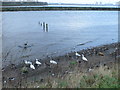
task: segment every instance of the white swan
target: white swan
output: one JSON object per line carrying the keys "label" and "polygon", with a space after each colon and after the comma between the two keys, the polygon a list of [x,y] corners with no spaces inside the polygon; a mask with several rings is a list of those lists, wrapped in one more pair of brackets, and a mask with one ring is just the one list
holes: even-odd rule
{"label": "white swan", "polygon": [[32,62],[25,60],[24,59],[24,63],[28,65],[33,63]]}
{"label": "white swan", "polygon": [[53,60],[50,60],[50,63],[53,64],[57,64],[57,62]]}
{"label": "white swan", "polygon": [[38,65],[41,65],[42,63],[38,61],[38,60],[37,58],[35,63]]}
{"label": "white swan", "polygon": [[87,61],[88,61],[86,57],[82,54],[82,60]]}
{"label": "white swan", "polygon": [[35,69],[35,66],[31,64],[30,63],[30,68],[33,69]]}
{"label": "white swan", "polygon": [[75,55],[79,57],[82,56],[80,54],[76,52]]}

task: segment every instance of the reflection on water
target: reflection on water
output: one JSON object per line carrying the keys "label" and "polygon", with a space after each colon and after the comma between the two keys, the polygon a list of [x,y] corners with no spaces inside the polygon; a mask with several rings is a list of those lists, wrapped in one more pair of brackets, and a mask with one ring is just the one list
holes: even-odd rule
{"label": "reflection on water", "polygon": [[[7,61],[11,61],[12,63],[16,63],[21,62],[26,59],[35,60],[35,58],[43,58],[50,55],[54,56],[55,55],[62,55],[68,52],[73,51],[75,46],[75,50],[79,50],[93,46],[115,42],[117,41],[118,23],[117,21],[118,17],[117,11],[25,11],[21,11],[19,12],[3,12],[3,58],[5,59],[6,56],[6,60],[3,60],[7,63],[10,63]],[[49,32],[43,32],[43,29],[39,23],[40,22],[46,22],[49,26]],[[28,47],[25,49],[19,47],[23,47],[24,43],[25,43],[28,42],[27,45],[32,47]],[[82,44],[84,45],[79,45]]]}

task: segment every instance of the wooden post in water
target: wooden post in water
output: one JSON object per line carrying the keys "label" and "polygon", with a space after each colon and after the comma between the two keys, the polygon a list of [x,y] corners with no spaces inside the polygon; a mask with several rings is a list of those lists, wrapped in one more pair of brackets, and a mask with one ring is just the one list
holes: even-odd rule
{"label": "wooden post in water", "polygon": [[42,26],[42,22],[40,25]]}
{"label": "wooden post in water", "polygon": [[48,32],[48,24],[46,24],[46,32]]}
{"label": "wooden post in water", "polygon": [[45,22],[43,22],[43,29],[45,32]]}

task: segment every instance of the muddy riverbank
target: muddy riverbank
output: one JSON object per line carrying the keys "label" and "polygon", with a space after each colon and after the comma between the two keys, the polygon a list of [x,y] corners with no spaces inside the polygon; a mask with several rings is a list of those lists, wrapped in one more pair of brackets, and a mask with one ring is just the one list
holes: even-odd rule
{"label": "muddy riverbank", "polygon": [[[111,43],[113,44],[99,46],[97,47],[90,48],[81,50],[82,51],[76,52],[79,53],[81,55],[83,54],[88,60],[89,61],[84,61],[80,55],[79,57],[75,55],[75,52],[67,53],[66,55],[55,57],[47,57],[43,60],[38,58],[39,60],[42,64],[38,66],[36,64],[35,66],[35,61],[32,62],[36,69],[35,70],[31,69],[29,65],[27,65],[23,62],[22,64],[18,65],[12,64],[2,69],[3,81],[3,87],[18,87],[16,88],[24,87],[28,87],[30,83],[31,84],[34,84],[38,82],[41,83],[38,85],[40,85],[44,82],[48,81],[48,77],[58,77],[58,76],[62,78],[64,76],[70,73],[75,72],[73,71],[77,68],[79,72],[85,73],[96,68],[100,67],[100,65],[109,67],[108,68],[108,69],[113,67],[112,66],[113,64],[118,63],[119,57],[120,59],[119,53],[120,55],[120,51],[119,49],[120,43]],[[58,63],[59,64],[51,64],[50,61],[52,59]]]}

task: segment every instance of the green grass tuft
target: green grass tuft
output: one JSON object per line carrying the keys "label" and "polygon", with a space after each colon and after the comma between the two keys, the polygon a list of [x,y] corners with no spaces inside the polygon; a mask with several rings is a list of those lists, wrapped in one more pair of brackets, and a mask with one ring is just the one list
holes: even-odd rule
{"label": "green grass tuft", "polygon": [[71,60],[70,65],[76,65],[78,63],[76,61],[72,61]]}

